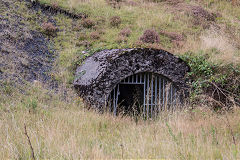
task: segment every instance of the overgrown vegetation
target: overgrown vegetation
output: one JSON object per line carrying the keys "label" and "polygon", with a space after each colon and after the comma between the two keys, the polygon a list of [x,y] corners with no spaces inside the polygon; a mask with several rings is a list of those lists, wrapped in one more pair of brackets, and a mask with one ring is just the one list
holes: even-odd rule
{"label": "overgrown vegetation", "polygon": [[213,111],[206,106],[192,110],[185,109],[181,111],[172,112],[163,112],[158,120],[154,121],[144,121],[140,120],[136,121],[130,117],[116,117],[106,114],[100,114],[93,111],[86,111],[82,106],[81,100],[76,97],[70,98],[71,92],[68,99],[61,99],[61,95],[44,90],[39,83],[34,86],[30,85],[29,88],[24,88],[26,94],[24,95],[13,88],[12,96],[5,96],[0,89],[1,96],[0,106],[1,110],[0,127],[0,147],[0,159],[31,159],[31,149],[24,131],[24,123],[27,129],[36,159],[76,159],[80,158],[84,159],[113,158],[152,158],[175,159],[225,159],[239,159],[240,155],[239,151],[240,147],[239,121],[240,113],[239,108],[235,108],[230,112],[223,112],[221,115]]}
{"label": "overgrown vegetation", "polygon": [[[46,33],[51,42],[48,48],[53,48],[58,53],[52,72],[47,73],[60,84],[58,90],[49,90],[49,84],[43,84],[38,80],[30,84],[21,86],[15,84],[9,80],[0,81],[0,159],[31,159],[31,149],[24,131],[24,122],[26,125],[36,159],[93,159],[102,158],[106,159],[115,158],[154,158],[177,159],[240,159],[240,152],[239,101],[240,89],[239,74],[240,10],[238,4],[232,5],[228,0],[174,1],[127,0],[122,1],[108,0],[86,0],[82,1],[70,0],[38,0],[42,4],[52,6],[52,10],[61,9],[77,15],[83,12],[88,18],[81,19],[56,12],[50,17],[45,15],[44,10],[32,10],[30,2],[10,0],[15,2],[7,8],[0,5],[0,20],[5,18],[12,22],[16,14],[22,17],[21,23],[32,30]],[[135,120],[134,117],[115,117],[105,114],[99,114],[85,109],[81,100],[72,89],[72,84],[76,67],[82,63],[85,58],[100,50],[116,48],[129,48],[132,47],[147,47],[162,48],[178,55],[190,65],[192,71],[188,74],[192,88],[191,95],[191,104],[181,111],[162,113],[158,119],[154,121]],[[8,72],[14,73],[18,69],[12,62],[9,68],[0,64],[0,74]],[[21,27],[18,35],[10,36],[11,40],[26,37],[30,34],[23,34]],[[149,29],[155,31],[149,36],[145,36],[144,32]],[[214,19],[201,17],[201,16],[210,12]],[[224,107],[232,108],[230,113],[220,109]],[[218,108],[218,112],[212,110],[213,105]],[[5,62],[4,58],[0,57],[0,62]]]}
{"label": "overgrown vegetation", "polygon": [[205,99],[207,104],[212,100],[219,101],[214,107],[220,108],[233,105],[230,103],[235,103],[239,104],[240,102],[240,74],[240,69],[239,65],[230,64],[226,65],[223,65],[211,62],[209,60],[208,54],[201,53],[194,53],[188,52],[180,57],[187,62],[191,69],[192,70],[188,73],[189,79],[191,79],[190,85],[191,87],[191,93],[192,103],[199,103],[199,100],[203,101],[204,100],[202,96],[205,95],[210,96],[207,98],[214,98],[209,100]]}

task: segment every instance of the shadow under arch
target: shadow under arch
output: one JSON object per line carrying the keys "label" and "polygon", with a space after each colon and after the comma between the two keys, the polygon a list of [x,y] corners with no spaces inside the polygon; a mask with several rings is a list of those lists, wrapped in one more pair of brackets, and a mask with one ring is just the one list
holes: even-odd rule
{"label": "shadow under arch", "polygon": [[115,115],[122,114],[131,114],[138,115],[143,114],[147,118],[156,116],[160,111],[167,110],[176,105],[181,103],[179,90],[170,79],[166,77],[156,73],[150,72],[140,72],[129,76],[121,80],[114,88],[109,95],[107,99],[107,104],[105,110],[109,110],[111,112]]}

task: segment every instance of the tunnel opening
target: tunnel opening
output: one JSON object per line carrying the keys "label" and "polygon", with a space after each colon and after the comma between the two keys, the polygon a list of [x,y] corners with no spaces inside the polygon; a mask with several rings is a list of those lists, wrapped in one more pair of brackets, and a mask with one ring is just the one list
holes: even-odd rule
{"label": "tunnel opening", "polygon": [[119,100],[117,105],[122,107],[119,108],[119,112],[124,113],[122,114],[133,113],[139,115],[141,111],[141,106],[143,105],[144,101],[144,85],[142,84],[119,84]]}
{"label": "tunnel opening", "polygon": [[190,69],[186,62],[170,53],[161,49],[145,48],[129,48],[127,49],[118,49],[104,50],[97,52],[85,59],[81,66],[78,66],[75,75],[74,86],[77,92],[87,106],[96,109],[101,112],[107,112],[111,111],[115,115],[135,111],[142,114],[146,117],[151,117],[157,114],[163,110],[174,108],[179,101],[181,102],[177,107],[178,109],[185,100],[188,95],[189,87],[187,83],[186,74]]}
{"label": "tunnel opening", "polygon": [[158,74],[147,72],[143,72],[145,73],[140,73],[132,75],[124,79],[118,84],[116,86],[111,93],[108,100],[108,106],[110,111],[115,115],[123,114],[124,115],[142,115],[147,118],[151,118],[156,116],[160,112],[164,110],[168,110],[173,109],[176,105],[180,103],[180,99],[178,94],[178,90],[175,86],[170,80],[163,76]]}

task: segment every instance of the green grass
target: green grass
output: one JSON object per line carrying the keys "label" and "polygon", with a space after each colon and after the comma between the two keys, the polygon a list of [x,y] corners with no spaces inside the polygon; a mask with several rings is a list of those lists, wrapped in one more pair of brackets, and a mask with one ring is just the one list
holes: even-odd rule
{"label": "green grass", "polygon": [[[232,75],[233,69],[239,66],[240,49],[237,45],[240,39],[239,32],[240,26],[239,21],[240,7],[234,7],[227,1],[206,0],[201,2],[189,1],[185,4],[197,4],[210,11],[215,13],[219,12],[222,16],[217,18],[213,25],[220,29],[206,28],[194,24],[192,16],[174,9],[172,5],[163,2],[155,3],[140,0],[136,0],[136,5],[132,6],[123,3],[120,9],[114,9],[103,0],[88,0],[84,2],[73,0],[57,0],[53,2],[60,7],[75,13],[86,13],[95,24],[93,28],[83,28],[81,19],[73,19],[61,14],[53,15],[58,31],[55,37],[48,37],[54,45],[53,47],[58,54],[51,75],[61,83],[58,91],[45,90],[46,86],[40,82],[21,86],[15,86],[10,82],[1,83],[0,88],[0,159],[31,159],[31,151],[24,130],[24,123],[26,124],[29,136],[37,159],[82,159],[139,158],[188,159],[240,159],[240,128],[239,123],[240,112],[236,105],[232,105],[233,110],[227,113],[222,109],[222,115],[210,109],[210,104],[197,104],[194,109],[190,109],[192,105],[181,111],[162,113],[156,121],[147,121],[139,120],[137,124],[133,117],[115,117],[109,114],[100,114],[85,108],[82,101],[72,89],[72,84],[76,67],[89,55],[96,51],[103,49],[137,47],[139,42],[139,38],[146,29],[155,29],[158,33],[162,30],[182,34],[186,37],[181,46],[177,46],[166,36],[159,34],[160,42],[154,45],[142,44],[140,46],[163,48],[175,54],[184,56],[193,69],[191,74],[195,77],[193,84],[199,87],[199,82],[206,80],[227,84]],[[23,23],[34,31],[43,32],[41,24],[49,20],[41,11],[37,12],[30,12],[26,6],[26,2],[16,2],[12,10],[24,18]],[[131,34],[127,39],[126,43],[116,43],[120,31],[126,27],[131,29]],[[111,16],[118,16],[123,20],[119,27],[111,27],[110,22]],[[90,37],[91,32],[100,32],[100,39],[95,40]],[[40,0],[40,2],[53,5],[51,0]],[[89,47],[79,45],[84,41],[89,42]],[[4,16],[10,11],[1,8]],[[210,68],[213,64],[217,66],[215,72]],[[86,56],[81,53],[85,50],[89,51]],[[237,82],[232,89],[237,89],[239,81]],[[192,55],[186,54],[192,52]]]}
{"label": "green grass", "polygon": [[[53,38],[55,48],[59,54],[55,67],[57,71],[53,73],[53,76],[63,84],[71,85],[74,78],[74,70],[86,56],[87,55],[82,55],[82,51],[87,50],[90,54],[91,52],[103,49],[124,48],[139,47],[139,37],[143,34],[144,30],[154,28],[157,32],[164,31],[182,34],[187,38],[182,42],[182,46],[177,46],[171,41],[169,37],[160,34],[160,42],[154,45],[140,44],[143,48],[144,46],[162,48],[176,54],[182,54],[186,52],[191,52],[195,53],[202,52],[203,54],[207,54],[208,60],[211,64],[212,62],[227,66],[230,63],[239,64],[240,51],[236,46],[236,42],[240,37],[237,31],[240,26],[231,22],[240,9],[233,7],[226,2],[216,3],[216,2],[211,6],[204,6],[213,13],[217,13],[222,10],[222,17],[218,18],[215,23],[220,26],[220,30],[216,32],[213,28],[205,29],[201,26],[194,25],[192,19],[191,15],[179,13],[176,11],[172,12],[173,9],[166,9],[166,4],[160,3],[140,2],[135,6],[129,6],[125,4],[122,4],[120,9],[115,9],[109,5],[103,0],[98,1],[94,0],[83,2],[70,0],[66,1],[55,1],[54,3],[59,5],[59,7],[70,9],[77,13],[85,13],[88,15],[88,19],[92,20],[96,25],[91,28],[85,28],[82,26],[83,20],[79,19],[75,20],[60,14],[59,14],[54,17],[59,31],[57,36]],[[119,32],[125,28],[130,28],[131,32],[130,36],[126,37],[127,41],[126,43],[118,43]],[[113,16],[118,16],[123,20],[119,27],[112,27],[110,24],[110,18]],[[100,39],[92,39],[89,35],[93,32],[99,33]],[[217,54],[209,54],[209,50],[218,50]],[[90,45],[86,47],[78,44],[85,42]],[[41,2],[51,4],[53,3],[49,1],[40,1]],[[234,10],[234,14],[228,12],[232,9]],[[207,1],[203,3],[211,3]]]}

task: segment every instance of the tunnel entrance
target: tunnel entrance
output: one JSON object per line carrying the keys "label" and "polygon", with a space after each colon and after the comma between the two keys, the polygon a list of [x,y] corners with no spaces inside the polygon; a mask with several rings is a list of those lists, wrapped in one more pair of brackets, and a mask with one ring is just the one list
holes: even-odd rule
{"label": "tunnel entrance", "polygon": [[172,108],[179,103],[179,99],[178,90],[170,80],[163,76],[153,73],[146,72],[142,73],[139,73],[128,77],[124,79],[118,84],[116,86],[111,93],[109,97],[108,104],[109,110],[115,114],[113,115],[124,114],[131,114],[138,115],[143,114],[147,118],[156,116],[159,112],[164,110],[168,110]]}
{"label": "tunnel entrance", "polygon": [[143,105],[144,101],[144,95],[143,90],[144,92],[144,85],[142,84],[119,84],[119,96],[118,105],[121,106],[119,109],[120,112],[125,113],[130,113],[139,114],[141,110],[141,106]]}
{"label": "tunnel entrance", "polygon": [[[87,106],[98,110],[101,112],[111,112],[115,115],[130,113],[133,111],[142,114],[146,117],[151,117],[156,115],[160,112],[167,109],[174,109],[175,106],[180,107],[182,103],[188,95],[188,91],[189,87],[187,83],[186,75],[190,68],[182,59],[164,50],[151,48],[129,48],[127,49],[114,49],[98,51],[86,58],[82,64],[78,66],[75,74],[74,87],[79,95]],[[176,105],[181,101],[180,105]]]}

